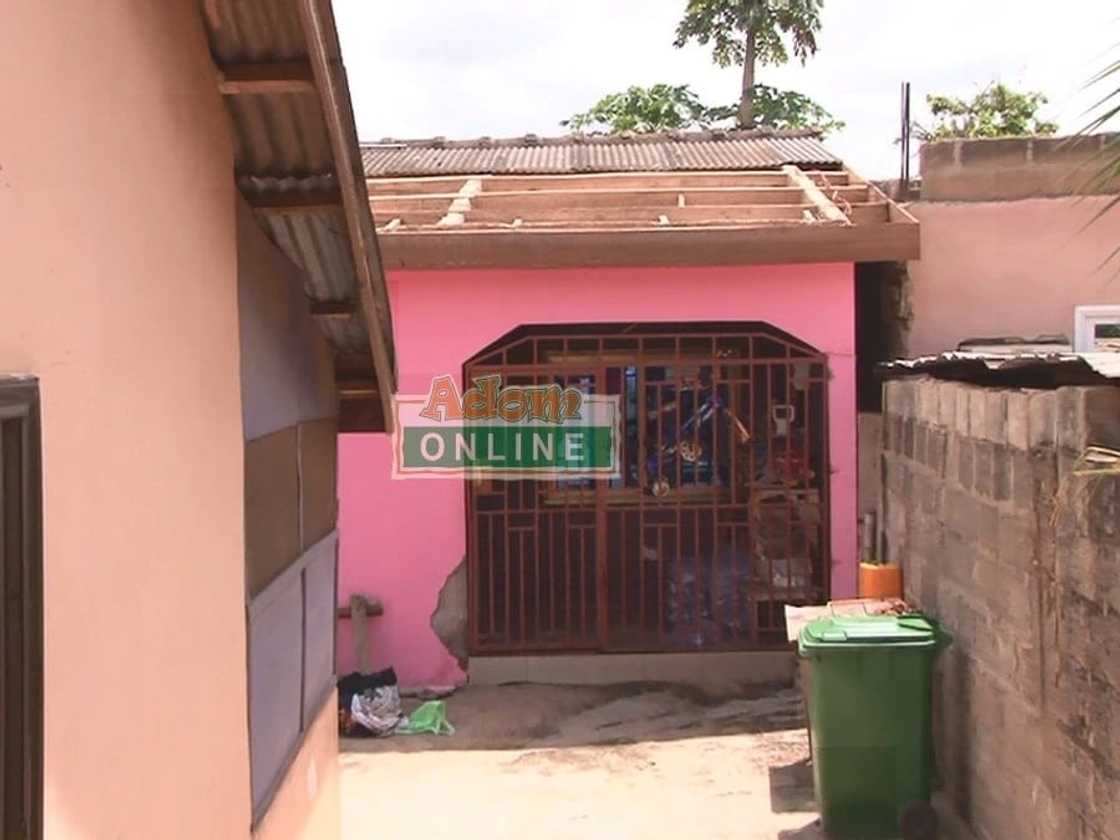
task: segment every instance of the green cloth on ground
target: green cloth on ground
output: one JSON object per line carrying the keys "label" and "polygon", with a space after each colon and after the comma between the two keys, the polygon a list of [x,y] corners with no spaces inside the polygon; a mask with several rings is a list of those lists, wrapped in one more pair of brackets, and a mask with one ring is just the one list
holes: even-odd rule
{"label": "green cloth on ground", "polygon": [[407,717],[407,721],[398,726],[395,731],[401,734],[419,734],[452,735],[456,730],[447,718],[445,702],[441,700],[427,701],[421,705]]}

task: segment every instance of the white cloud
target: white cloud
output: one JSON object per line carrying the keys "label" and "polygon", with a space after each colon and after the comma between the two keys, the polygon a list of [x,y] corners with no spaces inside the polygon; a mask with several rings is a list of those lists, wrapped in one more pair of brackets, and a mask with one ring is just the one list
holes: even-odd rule
{"label": "white cloud", "polygon": [[[637,83],[690,83],[706,102],[733,102],[738,90],[738,70],[714,67],[707,50],[694,46],[678,50],[671,45],[684,0],[469,0],[414,0],[410,3],[333,0],[361,138],[442,136],[463,137],[560,133],[559,122],[607,93]],[[827,144],[864,175],[887,178],[898,170],[899,84],[912,81],[916,117],[923,119],[922,99],[929,92],[972,94],[994,79],[1045,92],[1052,100],[1045,115],[1058,119],[1064,130],[1078,130],[1093,96],[1081,89],[1120,39],[1120,14],[1111,0],[1067,0],[1058,6],[1010,0],[942,0],[938,4],[898,0],[827,0],[819,54],[807,64],[761,69],[760,81],[809,93],[847,123],[847,129]]]}

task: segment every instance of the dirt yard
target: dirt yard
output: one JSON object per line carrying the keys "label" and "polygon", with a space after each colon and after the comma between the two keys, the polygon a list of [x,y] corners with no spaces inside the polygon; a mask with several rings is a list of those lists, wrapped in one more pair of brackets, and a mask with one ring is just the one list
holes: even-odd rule
{"label": "dirt yard", "polygon": [[400,736],[375,741],[345,740],[341,749],[343,840],[440,838],[635,840],[642,838],[769,840],[815,840],[819,838],[799,693],[782,689],[714,695],[678,686],[642,685],[604,687],[514,686],[466,688],[448,699],[449,717],[458,729],[452,737]]}

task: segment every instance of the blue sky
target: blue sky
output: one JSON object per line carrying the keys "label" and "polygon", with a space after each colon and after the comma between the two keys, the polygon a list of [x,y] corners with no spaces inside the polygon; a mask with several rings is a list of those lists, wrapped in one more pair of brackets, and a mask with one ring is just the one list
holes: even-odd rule
{"label": "blue sky", "polygon": [[[690,83],[707,103],[731,102],[737,96],[738,70],[716,68],[704,47],[673,48],[673,33],[685,0],[416,0],[406,3],[365,0],[333,0],[361,139],[445,136],[453,138],[562,133],[559,122],[607,93],[635,84]],[[913,84],[915,117],[925,122],[924,96],[932,92],[971,96],[993,80],[1044,92],[1052,100],[1043,113],[1071,132],[1081,127],[1093,94],[1084,90],[1085,81],[1120,51],[1120,8],[1106,0],[1067,0],[1058,4],[1004,0],[942,0],[938,4],[898,0],[826,0],[819,54],[804,67],[761,68],[758,81],[808,93],[848,124],[827,143],[853,167],[868,177],[889,177],[898,171],[899,84],[906,79]]]}

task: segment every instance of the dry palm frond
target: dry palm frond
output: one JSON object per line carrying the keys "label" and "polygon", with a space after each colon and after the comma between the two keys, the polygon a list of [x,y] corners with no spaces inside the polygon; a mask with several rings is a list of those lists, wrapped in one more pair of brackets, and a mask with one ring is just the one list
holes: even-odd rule
{"label": "dry palm frond", "polygon": [[[1087,84],[1087,88],[1098,88],[1103,85],[1108,85],[1107,92],[1102,95],[1087,112],[1092,115],[1090,121],[1077,135],[1082,137],[1107,130],[1120,120],[1120,60],[1116,60],[1090,78]],[[1108,193],[1110,186],[1120,180],[1120,136],[1111,136],[1104,139],[1099,149],[1088,162],[1095,172],[1081,190],[1086,194]],[[1086,227],[1093,225],[1120,204],[1120,194],[1116,194],[1087,222]],[[1102,266],[1110,263],[1120,256],[1120,245],[1103,260]]]}
{"label": "dry palm frond", "polygon": [[1055,495],[1054,505],[1051,515],[1051,526],[1056,526],[1061,515],[1078,507],[1087,505],[1102,479],[1110,477],[1120,477],[1120,450],[1099,446],[1090,446],[1080,455],[1070,471],[1062,480]]}
{"label": "dry palm frond", "polygon": [[1090,446],[1079,458],[1072,471],[1072,475],[1087,476],[1120,475],[1120,450],[1097,446]]}

